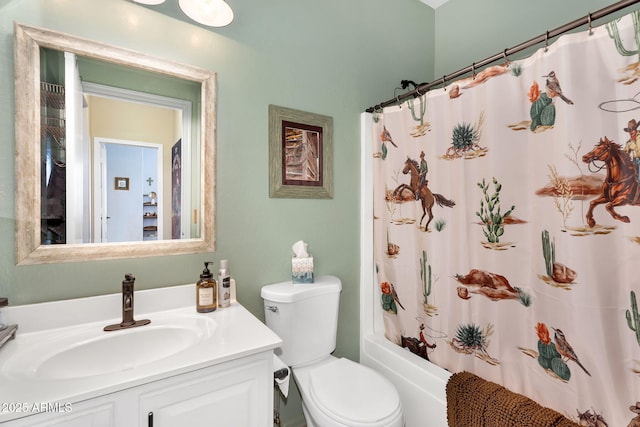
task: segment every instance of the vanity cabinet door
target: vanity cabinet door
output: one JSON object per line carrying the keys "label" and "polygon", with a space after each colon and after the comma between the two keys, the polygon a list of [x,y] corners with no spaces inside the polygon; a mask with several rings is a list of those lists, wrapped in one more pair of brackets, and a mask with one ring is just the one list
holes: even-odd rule
{"label": "vanity cabinet door", "polygon": [[117,427],[117,424],[114,422],[115,406],[114,402],[104,402],[104,399],[94,399],[92,400],[75,404],[65,411],[55,410],[7,422],[7,427],[54,427]]}
{"label": "vanity cabinet door", "polygon": [[245,427],[265,427],[272,426],[272,398],[273,394],[272,359],[263,355],[257,355],[198,371],[187,380],[183,375],[181,380],[171,384],[162,380],[163,385],[151,391],[142,393],[140,397],[139,426],[149,426],[157,427],[199,426],[203,425]]}

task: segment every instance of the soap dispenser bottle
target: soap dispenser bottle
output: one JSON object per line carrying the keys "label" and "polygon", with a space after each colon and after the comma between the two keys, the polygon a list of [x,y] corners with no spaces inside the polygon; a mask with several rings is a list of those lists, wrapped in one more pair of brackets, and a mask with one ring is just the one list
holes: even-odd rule
{"label": "soap dispenser bottle", "polygon": [[205,268],[200,276],[200,280],[196,284],[196,310],[200,313],[207,313],[216,310],[217,306],[217,284],[213,277],[213,275],[207,266],[213,262],[204,262]]}

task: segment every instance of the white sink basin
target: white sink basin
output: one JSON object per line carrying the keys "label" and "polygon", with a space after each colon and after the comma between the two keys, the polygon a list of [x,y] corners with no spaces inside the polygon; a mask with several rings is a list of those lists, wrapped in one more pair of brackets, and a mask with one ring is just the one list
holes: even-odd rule
{"label": "white sink basin", "polygon": [[212,336],[216,328],[216,322],[208,316],[163,313],[155,316],[143,316],[152,320],[148,325],[108,332],[102,331],[103,324],[93,324],[54,331],[25,347],[8,360],[2,370],[19,376],[47,380],[83,378],[118,373],[134,369],[164,359],[182,352]]}

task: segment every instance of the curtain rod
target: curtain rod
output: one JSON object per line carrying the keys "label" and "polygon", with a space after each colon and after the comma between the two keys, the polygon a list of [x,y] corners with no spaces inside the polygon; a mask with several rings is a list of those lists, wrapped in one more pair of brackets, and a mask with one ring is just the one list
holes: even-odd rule
{"label": "curtain rod", "polygon": [[625,8],[639,2],[640,0],[622,0],[607,7],[603,8],[584,17],[575,20],[562,26],[544,33],[520,44],[493,55],[473,64],[441,78],[430,83],[425,83],[418,86],[413,90],[369,108],[365,111],[371,113],[387,106],[396,104],[408,98],[420,96],[426,93],[431,88],[445,83],[469,72],[475,72],[475,70],[498,60],[536,45],[557,36],[586,24],[590,27],[593,20],[596,20]]}

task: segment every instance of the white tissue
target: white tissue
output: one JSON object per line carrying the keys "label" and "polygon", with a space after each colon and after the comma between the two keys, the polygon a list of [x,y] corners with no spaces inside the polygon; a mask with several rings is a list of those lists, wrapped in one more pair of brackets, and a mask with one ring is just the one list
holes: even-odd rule
{"label": "white tissue", "polygon": [[305,258],[309,257],[309,255],[307,251],[307,248],[308,244],[301,240],[293,244],[292,249],[294,253],[296,258]]}
{"label": "white tissue", "polygon": [[290,374],[290,370],[288,366],[279,358],[273,353],[273,365],[274,363],[273,369],[274,373],[281,369],[287,369],[287,374],[285,378],[279,379],[274,379],[280,391],[285,398],[288,396],[289,384]]}

